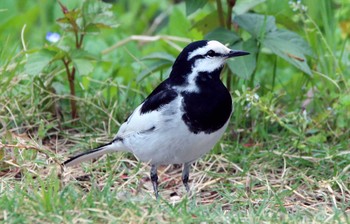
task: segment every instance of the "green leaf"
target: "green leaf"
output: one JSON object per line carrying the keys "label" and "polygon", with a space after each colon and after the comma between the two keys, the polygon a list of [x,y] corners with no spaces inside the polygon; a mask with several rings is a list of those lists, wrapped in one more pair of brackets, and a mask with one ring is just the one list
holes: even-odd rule
{"label": "green leaf", "polygon": [[[220,27],[219,20],[215,18],[218,18],[218,14],[216,10],[214,11],[202,19],[198,21],[198,22],[194,24],[192,28],[196,28],[204,33],[208,33],[218,27]],[[177,26],[179,24],[178,22]]]}
{"label": "green leaf", "polygon": [[97,60],[100,58],[99,57],[89,52],[82,49],[74,49],[70,51],[69,54],[74,66],[77,70],[80,75],[86,75],[92,72],[94,67],[92,63],[92,60]]}
{"label": "green leaf", "polygon": [[[103,29],[109,29],[113,28],[113,27],[103,23],[92,23],[88,25],[85,28],[85,32],[93,34],[95,34],[93,33],[97,34]],[[115,25],[114,27],[116,27]]]}
{"label": "green leaf", "polygon": [[242,50],[246,51],[250,53],[250,55],[243,56],[232,59],[227,62],[229,68],[233,73],[242,78],[247,79],[252,75],[255,70],[256,66],[256,55],[258,51],[257,42],[254,38],[251,38],[246,41],[242,42],[242,41],[232,46],[231,48],[237,50]]}
{"label": "green leaf", "polygon": [[349,107],[350,105],[350,95],[341,95],[339,98],[339,102],[342,106],[347,107]]}
{"label": "green leaf", "polygon": [[248,14],[239,15],[234,18],[234,21],[241,27],[248,32],[255,38],[261,42],[264,47],[269,48],[272,52],[281,57],[307,74],[311,75],[311,70],[307,64],[305,55],[312,55],[311,49],[307,43],[297,34],[287,30],[278,30],[275,23],[275,18],[272,16],[267,16],[256,14],[246,13]]}
{"label": "green leaf", "polygon": [[187,0],[185,1],[186,5],[186,14],[187,16],[192,14],[193,13],[204,6],[208,1],[209,0]]}
{"label": "green leaf", "polygon": [[258,14],[248,13],[240,15],[234,17],[234,21],[243,29],[250,33],[254,38],[259,39],[263,39],[264,35],[269,32],[277,30],[277,28],[275,22],[275,18],[272,16],[266,16]]}
{"label": "green leaf", "polygon": [[118,25],[116,19],[113,12],[111,11],[112,7],[112,5],[101,1],[91,0],[85,0],[83,6],[82,12],[84,31],[87,32],[95,33],[100,31],[100,29],[104,29],[108,28],[109,29],[117,26]]}
{"label": "green leaf", "polygon": [[167,27],[168,33],[168,35],[170,35],[185,36],[189,34],[190,26],[190,22],[188,19],[180,9],[176,8],[174,8],[169,18],[169,22]]}
{"label": "green leaf", "polygon": [[75,59],[84,59],[95,60],[99,60],[100,58],[100,56],[95,54],[93,54],[89,52],[82,49],[72,49],[69,53],[70,57],[74,60]]}
{"label": "green leaf", "polygon": [[306,55],[312,55],[311,49],[305,40],[295,33],[287,30],[277,30],[266,34],[265,38],[262,42],[263,46],[270,49],[271,51],[307,74],[312,75],[311,70],[307,63]]}
{"label": "green leaf", "polygon": [[66,86],[61,82],[53,82],[52,84],[52,88],[54,88],[55,92],[56,93],[61,95],[65,94],[68,90],[68,86]]}
{"label": "green leaf", "polygon": [[164,60],[168,61],[172,63],[174,62],[176,58],[173,55],[162,52],[156,52],[151,54],[150,54],[143,58],[143,60]]}
{"label": "green leaf", "polygon": [[72,61],[74,66],[77,70],[80,75],[87,75],[92,72],[94,67],[93,66],[91,61],[90,60],[82,59],[73,59]]}
{"label": "green leaf", "polygon": [[42,72],[45,67],[54,59],[55,54],[56,53],[45,49],[43,49],[33,54],[29,54],[27,62],[25,66],[25,72],[29,74],[30,75],[37,75]]}
{"label": "green leaf", "polygon": [[150,65],[146,67],[148,68],[146,69],[138,75],[137,80],[138,81],[140,81],[154,72],[161,70],[167,67],[171,67],[171,66],[174,62],[176,58],[172,55],[162,52],[155,52],[143,58],[143,60],[157,60]]}
{"label": "green leaf", "polygon": [[137,80],[138,81],[140,81],[154,72],[158,71],[167,67],[169,67],[173,64],[167,60],[158,60],[149,66],[142,72],[138,75]]}
{"label": "green leaf", "polygon": [[246,0],[242,1],[237,1],[237,3],[234,7],[233,9],[233,13],[234,15],[238,15],[243,14],[247,12],[256,6],[266,1],[264,0]]}
{"label": "green leaf", "polygon": [[235,32],[220,27],[212,31],[206,35],[205,34],[205,39],[210,40],[216,40],[224,44],[232,44],[236,42],[241,39]]}
{"label": "green leaf", "polygon": [[59,17],[56,21],[59,23],[66,24],[71,24],[71,22],[76,20],[80,15],[81,11],[80,9],[70,10],[67,14],[64,14],[64,17],[60,18]]}
{"label": "green leaf", "polygon": [[67,14],[64,14],[64,17],[60,18],[56,20],[59,26],[63,29],[67,31],[71,31],[75,30],[75,28],[74,26],[76,25],[77,21],[81,15],[81,11],[80,9],[70,10]]}
{"label": "green leaf", "polygon": [[52,61],[59,60],[63,59],[66,55],[67,57],[67,52],[60,48],[54,45],[47,45],[49,46],[45,46],[45,50],[46,49],[55,54],[55,55],[52,60]]}

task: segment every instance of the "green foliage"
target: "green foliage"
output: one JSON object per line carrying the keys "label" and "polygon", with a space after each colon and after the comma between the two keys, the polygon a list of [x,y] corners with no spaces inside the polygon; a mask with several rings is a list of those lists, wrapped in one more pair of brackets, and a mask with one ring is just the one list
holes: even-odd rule
{"label": "green foliage", "polygon": [[[258,41],[258,43],[267,48],[273,53],[284,59],[288,62],[295,66],[307,74],[311,75],[311,70],[306,62],[307,60],[305,55],[312,55],[311,50],[307,43],[300,36],[293,32],[286,30],[278,29],[275,23],[275,18],[272,16],[262,16],[264,15],[246,13],[235,17],[235,22],[242,28],[252,35],[253,38]],[[256,47],[252,46],[250,49],[255,52]]]}
{"label": "green foliage", "polygon": [[[248,222],[339,222],[349,222],[346,213],[349,203],[349,147],[350,126],[349,71],[350,3],[346,0],[321,1],[317,0],[290,1],[268,0],[206,1],[160,1],[156,0],[130,1],[125,0],[104,2],[95,0],[62,0],[61,5],[55,1],[4,0],[0,7],[0,141],[0,220],[6,222],[141,222],[221,222],[225,223]],[[149,170],[128,154],[109,157],[96,162],[83,165],[84,175],[80,169],[60,174],[57,163],[69,154],[109,141],[129,114],[169,73],[176,56],[187,43],[200,39],[218,40],[234,49],[249,51],[251,55],[229,61],[222,78],[232,93],[235,111],[225,136],[212,152],[197,164],[193,174],[193,184],[196,190],[193,198],[185,198],[172,204],[167,196],[175,189],[182,189],[180,181],[174,185],[174,178],[163,182],[164,200],[155,203],[148,190],[146,176]],[[60,34],[58,42],[49,42],[45,38],[48,32]],[[72,116],[72,102],[80,113]],[[167,180],[169,172],[165,170],[161,177]]]}
{"label": "green foliage", "polygon": [[55,57],[57,52],[51,51],[47,49],[40,49],[42,50],[37,50],[36,52],[29,55],[26,66],[25,67],[25,72],[26,72],[31,75],[39,75],[43,70],[45,68],[50,64]]}
{"label": "green foliage", "polygon": [[65,41],[60,41],[56,44],[46,46],[33,52],[28,51],[27,53],[31,53],[26,65],[26,71],[28,74],[37,75],[44,72],[44,70],[47,66],[56,62],[57,61],[62,61],[62,65],[65,68],[70,89],[72,117],[74,120],[78,115],[76,102],[73,98],[75,97],[75,76],[76,72],[80,75],[87,75],[93,71],[93,65],[91,60],[97,60],[100,58],[92,54],[83,49],[83,40],[86,35],[97,34],[101,32],[101,29],[111,28],[116,26],[115,18],[111,10],[111,6],[100,1],[90,0],[85,0],[80,9],[76,9],[70,10],[59,1],[64,17],[57,19],[58,23],[66,35],[61,38]]}
{"label": "green foliage", "polygon": [[200,9],[209,1],[207,0],[186,0],[186,15],[188,16],[190,15],[199,9]]}

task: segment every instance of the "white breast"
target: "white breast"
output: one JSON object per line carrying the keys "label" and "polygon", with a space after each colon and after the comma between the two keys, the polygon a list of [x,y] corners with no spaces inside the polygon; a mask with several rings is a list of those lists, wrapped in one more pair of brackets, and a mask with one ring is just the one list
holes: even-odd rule
{"label": "white breast", "polygon": [[174,101],[166,105],[159,110],[144,114],[140,114],[141,105],[136,109],[127,122],[122,125],[117,135],[119,137],[124,138],[123,143],[136,157],[142,161],[154,164],[179,164],[194,161],[212,149],[213,147],[223,134],[227,126],[228,122],[218,131],[209,134],[201,133],[195,134],[191,132],[182,120],[182,116],[183,112],[181,107],[182,97],[178,96]]}

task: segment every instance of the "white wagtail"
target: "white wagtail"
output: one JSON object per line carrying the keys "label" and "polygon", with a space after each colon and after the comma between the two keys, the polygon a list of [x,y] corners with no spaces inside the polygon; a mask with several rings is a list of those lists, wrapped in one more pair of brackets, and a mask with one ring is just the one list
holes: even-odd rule
{"label": "white wagtail", "polygon": [[64,162],[64,166],[70,166],[102,155],[110,152],[125,151],[133,153],[140,160],[151,164],[150,176],[156,197],[158,197],[158,182],[157,169],[158,165],[179,164],[184,164],[182,175],[182,181],[187,191],[189,191],[188,183],[190,167],[192,163],[204,154],[210,151],[223,134],[228,124],[232,111],[232,102],[231,95],[220,79],[220,74],[227,59],[232,57],[243,56],[250,53],[244,51],[232,50],[217,41],[202,40],[191,43],[180,53],[172,67],[171,75],[157,87],[134,111],[121,126],[118,132],[112,141],[95,149],[77,155]]}

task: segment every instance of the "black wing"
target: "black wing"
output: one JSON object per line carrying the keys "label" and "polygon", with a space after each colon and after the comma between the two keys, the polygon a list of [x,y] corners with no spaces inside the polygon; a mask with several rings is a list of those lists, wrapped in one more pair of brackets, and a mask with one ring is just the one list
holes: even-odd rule
{"label": "black wing", "polygon": [[168,85],[168,80],[166,80],[160,84],[144,101],[140,111],[142,115],[143,114],[158,110],[162,107],[168,104],[172,101],[178,96],[177,92],[170,88],[169,83]]}

